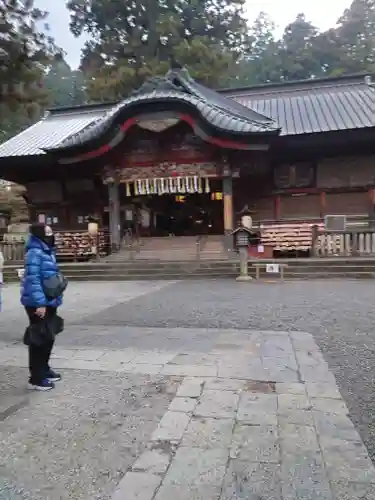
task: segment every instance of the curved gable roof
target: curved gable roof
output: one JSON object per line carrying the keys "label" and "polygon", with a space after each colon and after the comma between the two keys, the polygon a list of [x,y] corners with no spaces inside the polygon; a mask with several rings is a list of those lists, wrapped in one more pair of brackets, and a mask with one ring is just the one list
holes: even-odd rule
{"label": "curved gable roof", "polygon": [[[289,136],[351,130],[358,130],[375,127],[375,88],[369,84],[368,79],[363,74],[359,75],[311,80],[297,82],[261,85],[238,89],[228,89],[217,92],[211,90],[193,81],[195,92],[207,101],[214,94],[216,103],[220,99],[220,110],[228,107],[232,109],[232,114],[238,113],[250,119],[255,118],[257,122],[263,119],[268,120],[267,115],[281,127],[281,136]],[[42,155],[68,140],[81,136],[82,131],[88,131],[104,121],[107,113],[112,113],[119,103],[105,103],[67,108],[52,109],[42,120],[0,145],[0,159],[15,157]]]}
{"label": "curved gable roof", "polygon": [[116,132],[126,118],[135,117],[142,105],[147,105],[148,112],[152,112],[153,104],[156,111],[161,103],[164,109],[171,110],[179,108],[198,114],[199,118],[209,126],[219,131],[241,136],[245,136],[257,134],[276,135],[281,131],[277,122],[258,112],[250,109],[222,95],[199,84],[192,79],[184,69],[179,71],[170,71],[165,78],[152,78],[129,96],[109,110],[106,114],[56,145],[44,149],[48,152],[56,152],[85,145],[111,131]]}

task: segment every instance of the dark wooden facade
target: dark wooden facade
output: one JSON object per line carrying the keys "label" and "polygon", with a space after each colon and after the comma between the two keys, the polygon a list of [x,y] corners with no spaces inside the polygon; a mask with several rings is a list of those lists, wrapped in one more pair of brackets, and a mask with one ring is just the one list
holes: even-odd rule
{"label": "dark wooden facade", "polygon": [[[145,193],[134,192],[136,182],[143,179],[197,177],[215,182],[215,190],[222,193],[223,233],[229,233],[235,227],[237,215],[246,204],[252,210],[254,223],[260,227],[266,243],[278,250],[308,250],[312,223],[321,223],[326,215],[341,214],[364,220],[374,213],[375,199],[375,124],[354,129],[350,127],[313,133],[258,135],[256,139],[241,139],[247,147],[236,146],[235,140],[220,136],[220,131],[211,136],[216,140],[207,140],[207,129],[200,133],[206,122],[201,124],[198,133],[193,122],[172,114],[173,124],[162,131],[148,130],[132,121],[123,137],[112,149],[105,146],[105,140],[92,155],[94,141],[88,137],[86,149],[79,143],[71,143],[61,152],[51,151],[44,155],[27,157],[11,156],[0,158],[0,177],[26,186],[31,220],[45,221],[62,234],[68,234],[67,247],[73,241],[75,232],[86,232],[88,217],[95,217],[103,231],[111,232],[112,242],[118,246],[124,224],[121,213],[130,206],[141,204],[144,196],[156,196],[151,185]],[[158,109],[151,117],[156,122],[166,120],[164,115],[159,119]],[[195,186],[199,196],[204,188],[202,183],[200,190]],[[72,153],[65,153],[71,147]]]}

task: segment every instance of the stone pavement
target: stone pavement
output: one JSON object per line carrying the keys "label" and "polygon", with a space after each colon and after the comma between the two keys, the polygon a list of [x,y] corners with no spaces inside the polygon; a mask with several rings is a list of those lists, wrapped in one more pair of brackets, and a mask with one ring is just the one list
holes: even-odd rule
{"label": "stone pavement", "polygon": [[[80,349],[64,344],[56,347],[53,358],[53,368],[64,370],[65,380],[51,393],[26,395],[21,380],[26,374],[26,351],[21,345],[5,341],[0,348],[0,365],[3,371],[0,387],[13,386],[11,405],[0,409],[0,478],[3,482],[2,498],[44,500],[242,500],[375,500],[375,470],[360,437],[348,416],[348,411],[322,353],[309,333],[217,329],[206,349],[160,348],[142,349],[142,338],[150,334],[150,328],[136,328],[139,344],[119,349],[88,347],[90,338]],[[167,328],[166,338],[174,339],[180,335],[180,329]],[[207,330],[185,330],[190,337],[207,335]]]}

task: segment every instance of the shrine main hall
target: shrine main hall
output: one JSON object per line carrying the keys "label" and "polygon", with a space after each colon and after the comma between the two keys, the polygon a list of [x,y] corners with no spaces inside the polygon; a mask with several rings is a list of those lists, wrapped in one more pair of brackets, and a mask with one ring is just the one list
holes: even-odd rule
{"label": "shrine main hall", "polygon": [[142,238],[179,238],[203,235],[221,240],[226,248],[232,244],[231,235],[245,206],[251,211],[254,227],[259,235],[259,252],[267,250],[268,255],[296,253],[308,254],[311,249],[311,227],[324,223],[326,215],[345,215],[348,220],[366,220],[375,214],[375,90],[370,75],[357,75],[216,91],[199,84],[183,69],[171,69],[164,78],[152,78],[120,102],[84,105],[79,107],[52,109],[38,122],[0,146],[0,178],[25,186],[31,221],[41,221],[52,225],[59,237],[60,250],[69,253],[70,246],[84,246],[88,220],[97,220],[101,234],[109,236],[108,249],[114,251],[120,248],[125,233]]}

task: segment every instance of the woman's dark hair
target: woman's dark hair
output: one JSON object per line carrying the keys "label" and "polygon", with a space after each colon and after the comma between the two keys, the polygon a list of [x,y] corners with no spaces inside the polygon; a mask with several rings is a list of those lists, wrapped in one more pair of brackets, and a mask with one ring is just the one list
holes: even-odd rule
{"label": "woman's dark hair", "polygon": [[29,230],[30,234],[40,239],[43,239],[45,236],[45,231],[46,225],[42,223],[33,223],[32,225],[31,223]]}

